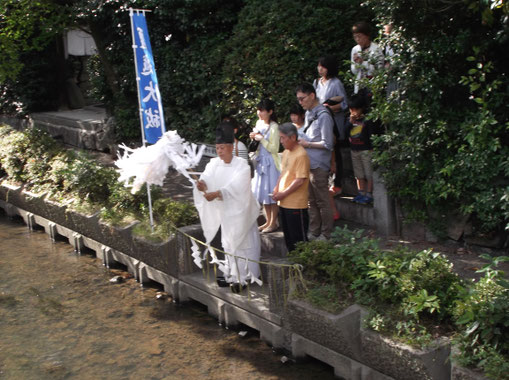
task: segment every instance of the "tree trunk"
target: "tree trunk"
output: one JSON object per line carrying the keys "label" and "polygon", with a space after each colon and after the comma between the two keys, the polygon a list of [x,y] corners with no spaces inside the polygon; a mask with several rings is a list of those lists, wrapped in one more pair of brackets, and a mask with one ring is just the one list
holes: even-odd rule
{"label": "tree trunk", "polygon": [[98,25],[93,22],[89,22],[90,31],[96,45],[98,53],[99,58],[103,66],[106,77],[106,81],[109,87],[112,92],[114,98],[120,91],[116,74],[112,66],[107,57],[102,30]]}

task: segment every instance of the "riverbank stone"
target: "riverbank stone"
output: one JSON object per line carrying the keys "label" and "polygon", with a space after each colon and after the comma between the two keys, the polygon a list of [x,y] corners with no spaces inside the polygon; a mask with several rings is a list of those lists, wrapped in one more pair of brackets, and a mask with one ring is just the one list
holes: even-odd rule
{"label": "riverbank stone", "polygon": [[139,236],[134,235],[132,240],[133,246],[132,252],[133,257],[151,267],[175,277],[179,276],[178,275],[177,267],[178,269],[177,260],[175,236],[165,241],[159,243],[148,241]]}
{"label": "riverbank stone", "polygon": [[291,299],[288,303],[285,313],[285,322],[289,330],[332,350],[359,361],[362,359],[362,351],[360,337],[360,332],[361,320],[367,312],[357,305],[352,305],[339,314],[333,314],[316,308],[303,300]]}
{"label": "riverbank stone", "polygon": [[96,239],[100,241],[105,245],[125,254],[133,257],[132,231],[131,231],[134,226],[140,222],[135,221],[127,225],[122,227],[111,225],[99,219],[98,225],[100,234]]}
{"label": "riverbank stone", "polygon": [[373,331],[365,329],[361,327],[360,333],[360,337],[362,348],[362,357],[360,361],[379,371],[396,379],[407,380],[405,379],[420,380],[450,380],[451,367],[450,358],[451,350],[449,342],[447,339],[438,340],[434,346],[426,350],[422,350],[413,348],[404,344],[398,343]]}

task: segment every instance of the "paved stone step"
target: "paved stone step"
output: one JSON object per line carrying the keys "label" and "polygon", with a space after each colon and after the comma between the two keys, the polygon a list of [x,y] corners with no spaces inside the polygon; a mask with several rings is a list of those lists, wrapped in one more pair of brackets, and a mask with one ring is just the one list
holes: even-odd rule
{"label": "paved stone step", "polygon": [[64,111],[48,112],[44,112],[31,114],[31,123],[36,127],[46,131],[53,137],[61,139],[63,143],[76,147],[91,150],[101,151],[101,152],[110,150],[114,145],[114,124],[108,121],[105,109],[91,106],[81,109]]}
{"label": "paved stone step", "polygon": [[51,125],[63,127],[62,126],[90,131],[97,131],[103,128],[103,126],[106,122],[107,117],[104,109],[96,107],[87,107],[82,109],[65,111],[33,113],[31,116],[36,126],[43,125],[41,126]]}
{"label": "paved stone step", "polygon": [[363,205],[352,202],[353,196],[340,196],[335,198],[336,206],[340,214],[340,218],[345,221],[349,221],[354,222],[370,227],[376,227],[375,220],[375,210],[373,204],[369,205]]}

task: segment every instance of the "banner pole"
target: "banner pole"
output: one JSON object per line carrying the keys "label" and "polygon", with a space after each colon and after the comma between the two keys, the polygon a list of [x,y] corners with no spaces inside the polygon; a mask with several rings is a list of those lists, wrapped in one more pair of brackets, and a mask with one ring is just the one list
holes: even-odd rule
{"label": "banner pole", "polygon": [[132,16],[133,16],[133,8],[129,8],[130,19],[132,35],[132,45],[134,58],[135,68],[136,83],[137,87],[137,91],[139,110],[140,124],[142,136],[142,142],[143,146],[146,146],[146,142],[145,137],[143,125],[143,110],[141,104],[141,98],[139,85],[140,81],[140,78],[138,74],[138,65],[136,57],[136,50],[137,46],[136,44],[134,28]]}
{"label": "banner pole", "polygon": [[[133,8],[129,8],[130,21],[131,25],[132,37],[132,45],[134,57],[136,81],[137,85],[137,90],[139,109],[140,124],[142,136],[142,143],[145,148],[146,142],[144,129],[143,124],[143,111],[141,103],[141,91],[139,87],[140,83],[140,78],[138,74],[138,65],[136,55],[136,50],[137,46],[136,44],[134,27],[133,22]],[[149,216],[151,231],[154,232],[154,227],[152,205],[150,188],[150,184],[147,183],[147,191],[149,210]]]}

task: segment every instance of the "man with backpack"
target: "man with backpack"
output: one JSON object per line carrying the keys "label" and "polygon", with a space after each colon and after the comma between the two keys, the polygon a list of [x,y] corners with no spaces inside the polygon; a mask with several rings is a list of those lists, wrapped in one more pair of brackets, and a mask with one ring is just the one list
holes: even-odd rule
{"label": "man with backpack", "polygon": [[309,206],[309,216],[310,220],[309,229],[309,240],[325,240],[329,239],[333,228],[333,216],[329,201],[328,186],[328,178],[330,169],[331,157],[334,146],[334,137],[333,130],[334,122],[332,116],[325,106],[321,105],[316,95],[315,89],[311,83],[303,83],[297,87],[296,92],[297,99],[300,104],[306,111],[305,123],[299,142],[306,150],[310,161]]}

